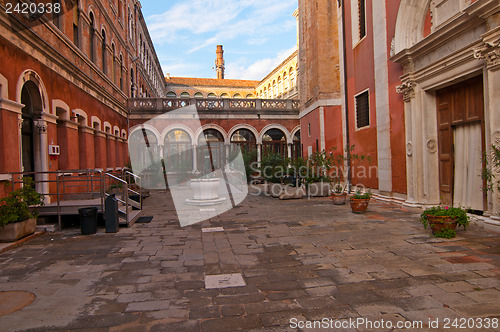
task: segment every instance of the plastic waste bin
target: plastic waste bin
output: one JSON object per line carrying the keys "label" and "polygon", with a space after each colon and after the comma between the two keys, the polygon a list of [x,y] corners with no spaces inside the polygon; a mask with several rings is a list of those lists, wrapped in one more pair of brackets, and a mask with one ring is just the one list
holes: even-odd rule
{"label": "plastic waste bin", "polygon": [[118,202],[114,193],[105,199],[105,225],[106,233],[118,233],[119,229]]}
{"label": "plastic waste bin", "polygon": [[97,233],[97,216],[98,208],[96,207],[88,207],[86,208],[81,208],[78,210],[80,219],[81,231],[82,235],[88,235]]}

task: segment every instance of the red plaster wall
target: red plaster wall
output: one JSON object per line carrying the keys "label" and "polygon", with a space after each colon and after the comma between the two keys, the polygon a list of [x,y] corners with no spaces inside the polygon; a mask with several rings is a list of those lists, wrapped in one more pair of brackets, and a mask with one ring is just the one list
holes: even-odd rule
{"label": "red plaster wall", "polygon": [[84,169],[91,169],[96,167],[95,164],[94,135],[90,133],[79,133],[79,147],[80,145],[79,154],[80,165],[79,168]]}
{"label": "red plaster wall", "polygon": [[[355,146],[354,153],[362,154],[371,158],[371,164],[363,163],[363,166],[377,166],[377,140],[375,98],[375,87],[373,43],[373,32],[371,27],[373,27],[372,12],[372,1],[366,1],[366,35],[353,49],[352,45],[351,12],[351,6],[346,3],[345,7],[346,15],[346,50],[348,87],[347,85],[349,116],[349,130],[350,144]],[[370,126],[359,130],[356,129],[355,105],[355,96],[369,88],[370,118]],[[370,188],[378,189],[378,175],[375,171],[370,174],[366,172],[366,178],[357,176],[359,172],[356,171],[352,173],[352,184],[362,184]],[[360,165],[355,163],[353,166]]]}
{"label": "red plaster wall", "polygon": [[336,147],[336,151],[342,153],[344,144],[343,139],[342,106],[329,106],[324,108],[325,122],[325,134],[326,150],[332,147]]}
{"label": "red plaster wall", "polygon": [[19,163],[20,155],[19,147],[18,120],[18,114],[12,112],[0,111],[0,147],[3,148],[0,154],[0,173],[18,172],[20,169]]}
{"label": "red plaster wall", "polygon": [[[309,148],[311,145],[313,153],[317,151],[317,144],[319,149],[321,149],[320,138],[320,129],[319,108],[315,109],[301,119],[301,141],[303,148],[303,156],[307,159],[308,155]],[[309,135],[309,123],[311,130],[311,135]],[[318,141],[318,143],[315,142]]]}

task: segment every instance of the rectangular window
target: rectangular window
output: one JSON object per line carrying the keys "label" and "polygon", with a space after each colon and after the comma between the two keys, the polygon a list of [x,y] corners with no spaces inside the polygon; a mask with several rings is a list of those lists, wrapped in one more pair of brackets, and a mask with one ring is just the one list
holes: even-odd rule
{"label": "rectangular window", "polygon": [[366,127],[370,125],[369,102],[369,93],[370,92],[366,91],[355,97],[356,120],[356,126],[358,129],[361,128]]}
{"label": "rectangular window", "polygon": [[365,8],[366,10],[365,4],[365,0],[358,0],[358,4],[359,22],[359,40],[360,40],[365,37],[366,33],[366,13]]}

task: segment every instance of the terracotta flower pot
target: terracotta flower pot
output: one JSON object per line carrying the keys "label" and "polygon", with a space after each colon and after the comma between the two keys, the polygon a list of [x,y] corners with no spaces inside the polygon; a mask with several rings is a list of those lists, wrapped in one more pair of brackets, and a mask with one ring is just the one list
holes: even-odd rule
{"label": "terracotta flower pot", "polygon": [[331,198],[334,204],[337,205],[344,205],[346,202],[347,193],[332,193]]}
{"label": "terracotta flower pot", "polygon": [[427,215],[426,217],[429,224],[431,228],[433,234],[435,234],[447,229],[454,230],[457,228],[457,221],[454,217],[446,216],[441,216]]}
{"label": "terracotta flower pot", "polygon": [[350,205],[353,213],[365,213],[368,207],[368,206],[370,199],[357,199],[351,198],[350,201]]}

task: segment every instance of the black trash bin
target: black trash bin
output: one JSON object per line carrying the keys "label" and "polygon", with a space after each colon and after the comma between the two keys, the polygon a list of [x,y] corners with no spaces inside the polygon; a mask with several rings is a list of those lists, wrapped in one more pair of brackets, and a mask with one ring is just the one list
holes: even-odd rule
{"label": "black trash bin", "polygon": [[97,218],[98,208],[96,207],[88,207],[86,208],[81,208],[78,210],[80,219],[81,231],[82,235],[88,235],[97,233]]}
{"label": "black trash bin", "polygon": [[113,194],[106,198],[105,203],[105,225],[106,233],[117,233],[119,230],[118,204],[115,194]]}

